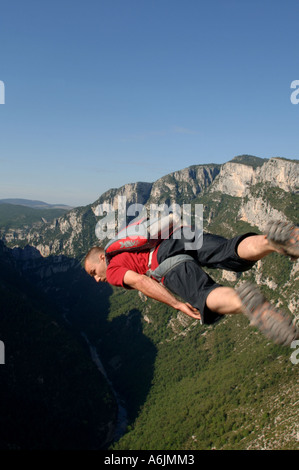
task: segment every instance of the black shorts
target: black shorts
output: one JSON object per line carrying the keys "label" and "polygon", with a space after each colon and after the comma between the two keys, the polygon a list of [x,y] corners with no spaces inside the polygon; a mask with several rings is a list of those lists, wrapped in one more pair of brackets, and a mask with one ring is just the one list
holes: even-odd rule
{"label": "black shorts", "polygon": [[157,259],[159,264],[166,258],[180,254],[188,254],[192,256],[195,262],[191,261],[187,261],[180,264],[171,270],[164,278],[164,285],[173,293],[177,295],[200,311],[203,324],[209,324],[213,323],[223,316],[211,311],[206,305],[206,299],[209,293],[214,289],[221,286],[212,279],[202,268],[203,267],[223,269],[236,272],[243,272],[252,268],[255,262],[245,260],[239,257],[236,250],[239,243],[246,237],[255,235],[257,234],[251,232],[229,239],[216,235],[205,233],[202,236],[202,247],[196,250],[185,250],[185,242],[189,243],[193,240],[186,240],[182,234],[180,239],[176,239],[170,238],[165,240],[160,244],[157,255]]}

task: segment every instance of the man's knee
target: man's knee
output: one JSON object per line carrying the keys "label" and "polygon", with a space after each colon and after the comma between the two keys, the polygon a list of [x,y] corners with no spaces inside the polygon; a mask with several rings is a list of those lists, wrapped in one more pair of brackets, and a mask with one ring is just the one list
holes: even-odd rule
{"label": "man's knee", "polygon": [[236,289],[232,289],[233,293],[232,294],[232,314],[238,314],[242,312],[242,303],[240,298],[235,290]]}
{"label": "man's knee", "polygon": [[207,307],[211,310],[220,314],[237,314],[242,312],[242,304],[240,299],[237,293],[234,289],[230,287],[220,286],[211,291],[207,297],[206,302]]}

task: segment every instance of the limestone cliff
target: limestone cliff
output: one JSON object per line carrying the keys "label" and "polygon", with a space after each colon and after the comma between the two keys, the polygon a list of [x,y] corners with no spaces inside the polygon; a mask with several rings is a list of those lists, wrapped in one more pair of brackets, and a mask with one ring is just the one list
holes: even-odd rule
{"label": "limestone cliff", "polygon": [[220,172],[213,185],[210,191],[220,191],[232,196],[243,197],[247,195],[250,190],[250,186],[260,183],[270,183],[270,185],[278,187],[286,191],[296,192],[299,188],[299,168],[298,161],[290,161],[278,158],[272,158],[259,167],[255,168],[249,165],[231,162],[224,164],[221,168]]}
{"label": "limestone cliff", "polygon": [[213,191],[219,191],[226,194],[233,196],[242,197],[246,195],[250,185],[254,184],[255,182],[256,173],[253,167],[246,165],[232,162],[228,162],[222,166],[219,174],[210,190]]}
{"label": "limestone cliff", "polygon": [[155,183],[153,183],[148,203],[162,203],[167,202],[170,204],[175,202],[179,203],[183,198],[185,202],[191,202],[191,200],[197,196],[210,186],[219,172],[220,166],[218,165],[200,165],[196,166],[192,166],[179,171],[177,171],[157,180]]}
{"label": "limestone cliff", "polygon": [[[279,158],[272,158],[257,168],[244,164],[229,162],[223,165],[219,174],[210,188],[211,198],[213,192],[220,192],[231,196],[240,198],[238,215],[239,219],[245,221],[263,231],[268,222],[274,219],[279,219],[288,221],[292,221],[283,210],[279,210],[280,205],[278,200],[290,194],[298,194],[299,176],[299,166],[298,161],[291,161]],[[272,188],[279,188],[281,191],[275,195]],[[273,197],[269,197],[272,189]]]}

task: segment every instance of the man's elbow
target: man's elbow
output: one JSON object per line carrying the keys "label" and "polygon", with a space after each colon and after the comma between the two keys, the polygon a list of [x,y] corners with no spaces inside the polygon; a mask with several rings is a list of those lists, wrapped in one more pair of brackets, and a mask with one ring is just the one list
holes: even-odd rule
{"label": "man's elbow", "polygon": [[145,275],[140,275],[134,279],[131,284],[131,287],[139,291],[143,291],[145,286],[146,284],[147,286],[148,280],[149,278]]}
{"label": "man's elbow", "polygon": [[145,275],[139,274],[135,272],[131,271],[127,271],[124,277],[123,281],[125,285],[137,290],[142,290],[144,285],[148,282],[149,278]]}

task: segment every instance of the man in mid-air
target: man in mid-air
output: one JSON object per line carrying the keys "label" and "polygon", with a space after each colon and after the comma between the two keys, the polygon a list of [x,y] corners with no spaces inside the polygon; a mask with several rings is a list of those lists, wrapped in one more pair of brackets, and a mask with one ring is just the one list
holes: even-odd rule
{"label": "man in mid-air", "polygon": [[[280,253],[295,260],[299,257],[299,228],[289,223],[274,220],[267,227],[264,234],[247,233],[230,239],[207,233],[201,234],[202,238],[201,248],[194,250],[185,250],[185,243],[191,241],[185,239],[183,233],[180,238],[171,237],[160,242],[153,251],[127,252],[117,253],[108,263],[104,248],[97,246],[90,249],[85,258],[84,265],[86,272],[98,282],[107,282],[112,285],[137,290],[149,297],[166,304],[206,324],[214,323],[226,314],[246,314],[252,325],[256,326],[269,338],[280,345],[290,345],[293,340],[299,337],[298,331],[291,317],[273,306],[259,291],[256,286],[247,282],[235,289],[217,284],[201,267],[230,270],[236,272],[243,272],[252,268],[257,261],[274,252]],[[159,281],[152,275],[164,260],[186,253],[189,257],[163,274]]]}

